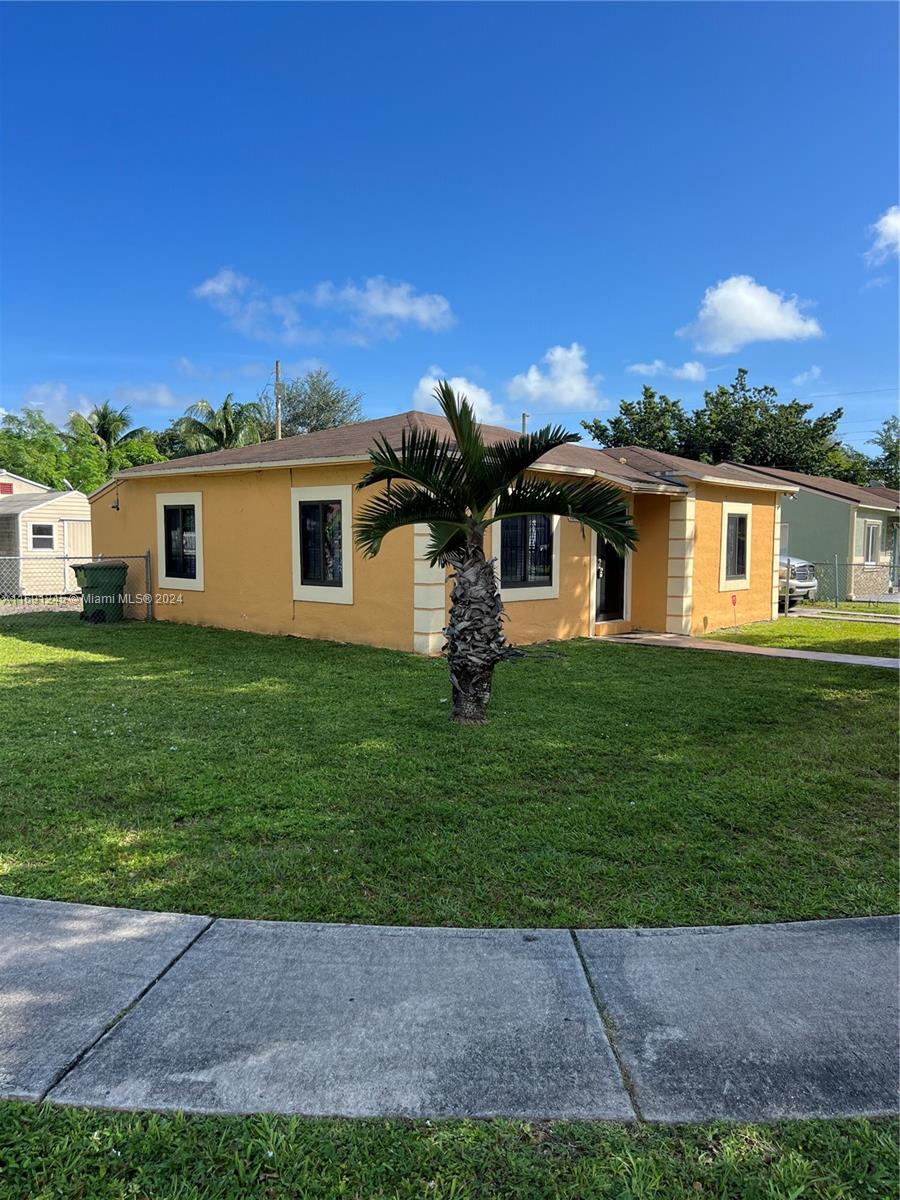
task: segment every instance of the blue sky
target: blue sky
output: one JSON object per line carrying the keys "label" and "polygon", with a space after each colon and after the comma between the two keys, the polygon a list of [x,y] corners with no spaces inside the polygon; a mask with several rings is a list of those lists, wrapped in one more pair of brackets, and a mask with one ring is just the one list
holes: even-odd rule
{"label": "blue sky", "polygon": [[1,406],[41,404],[53,419],[103,398],[130,404],[136,420],[159,429],[198,397],[253,399],[279,357],[291,373],[320,362],[363,396],[367,417],[422,406],[437,373],[464,381],[484,417],[517,423],[524,408],[535,423],[608,413],[648,381],[692,404],[741,365],[782,393],[845,409],[843,436],[859,445],[897,405],[898,241],[897,8],[888,3],[668,4],[75,4],[6,4],[3,11],[3,233]]}

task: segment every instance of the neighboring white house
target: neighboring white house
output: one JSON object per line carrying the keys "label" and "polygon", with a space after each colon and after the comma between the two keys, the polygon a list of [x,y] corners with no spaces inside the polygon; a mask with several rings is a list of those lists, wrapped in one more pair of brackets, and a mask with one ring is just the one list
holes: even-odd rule
{"label": "neighboring white house", "polygon": [[78,591],[72,564],[91,557],[90,507],[86,495],[77,490],[57,491],[0,468],[0,597],[11,598],[70,594]]}

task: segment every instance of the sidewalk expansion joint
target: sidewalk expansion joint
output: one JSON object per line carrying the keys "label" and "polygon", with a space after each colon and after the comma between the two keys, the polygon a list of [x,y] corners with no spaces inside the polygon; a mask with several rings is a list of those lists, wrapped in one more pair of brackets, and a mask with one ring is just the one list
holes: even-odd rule
{"label": "sidewalk expansion joint", "polygon": [[596,988],[585,958],[575,930],[568,929],[580,965],[586,980],[601,1026],[609,1044],[620,1075],[622,1084],[627,1094],[630,1103],[638,1120],[643,1122],[644,1118],[637,1098],[636,1085],[619,1051],[615,1025]]}
{"label": "sidewalk expansion joint", "polygon": [[57,1072],[45,1090],[41,1093],[38,1103],[50,1099],[50,1094],[113,1029],[137,1006],[156,985],[197,943],[208,931],[218,918],[212,916],[199,931],[163,968],[154,978],[135,995],[133,999],[110,1020],[95,1038],[76,1054],[71,1061]]}

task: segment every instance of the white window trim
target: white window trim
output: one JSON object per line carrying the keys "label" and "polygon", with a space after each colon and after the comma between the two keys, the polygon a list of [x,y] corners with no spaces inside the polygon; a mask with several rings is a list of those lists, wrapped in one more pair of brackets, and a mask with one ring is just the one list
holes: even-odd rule
{"label": "white window trim", "polygon": [[[722,517],[720,555],[720,571],[719,592],[734,592],[749,589],[752,569],[752,504],[725,502],[722,505]],[[740,515],[747,517],[746,534],[746,569],[744,578],[732,579],[727,577],[727,537],[728,519],[729,515]]]}
{"label": "white window trim", "polygon": [[[54,554],[56,551],[56,523],[51,520],[36,520],[29,522],[28,529],[28,545],[30,553],[39,554]],[[51,529],[51,535],[53,542],[52,547],[38,547],[34,546],[34,530],[36,526],[49,526]]]}
{"label": "white window trim", "polygon": [[[863,540],[863,565],[868,566],[880,566],[881,558],[882,524],[879,520],[868,519],[864,519]],[[867,549],[868,531],[870,527],[876,529],[875,542],[875,556],[872,560],[867,557]]]}
{"label": "white window trim", "polygon": [[[294,601],[352,605],[353,601],[353,564],[352,485],[294,487],[290,488],[293,597]],[[339,501],[341,505],[341,540],[342,582],[340,586],[322,586],[303,584],[301,575],[299,504],[314,501]]]}
{"label": "white window trim", "polygon": [[[202,501],[202,492],[178,492],[174,493],[156,493],[157,541],[157,578],[159,587],[185,591],[204,591],[203,526]],[[167,505],[193,505],[195,510],[196,564],[196,576],[193,580],[165,575],[165,529],[164,510]]]}
{"label": "white window trim", "polygon": [[495,558],[495,571],[501,599],[504,604],[520,601],[559,599],[561,566],[560,555],[560,518],[552,515],[552,543],[551,584],[545,587],[533,586],[502,586],[501,577],[501,522],[496,523],[490,528],[497,531],[495,540],[492,532],[492,546],[497,542],[493,551]]}

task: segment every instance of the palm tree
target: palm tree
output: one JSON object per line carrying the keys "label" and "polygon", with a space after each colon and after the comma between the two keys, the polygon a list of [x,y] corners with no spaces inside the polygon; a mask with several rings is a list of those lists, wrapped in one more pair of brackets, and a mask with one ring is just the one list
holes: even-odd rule
{"label": "palm tree", "polygon": [[130,428],[130,410],[128,405],[117,411],[108,400],[99,405],[95,405],[87,415],[75,412],[71,413],[69,420],[69,427],[74,435],[85,435],[98,446],[104,453],[108,453],[124,442],[146,436],[147,430],[143,427]]}
{"label": "palm tree", "polygon": [[510,438],[486,446],[471,404],[444,380],[433,391],[449,424],[452,437],[440,437],[437,432],[414,428],[403,435],[398,453],[383,435],[369,453],[371,466],[357,488],[386,483],[385,491],[370,500],[356,519],[356,543],[368,558],[376,556],[387,533],[404,526],[426,523],[430,528],[429,561],[453,567],[450,616],[445,635],[453,697],[452,718],[461,723],[483,723],[496,664],[514,653],[502,634],[503,611],[493,561],[484,556],[485,529],[504,518],[533,515],[555,515],[581,522],[621,553],[635,545],[638,537],[619,492],[609,484],[549,480],[525,474],[541,456],[555,448],[581,439],[557,426]]}
{"label": "palm tree", "polygon": [[229,393],[218,411],[207,400],[201,400],[190,407],[176,425],[187,446],[195,452],[204,452],[238,447],[260,441],[257,409],[256,404],[234,404],[233,393]]}

